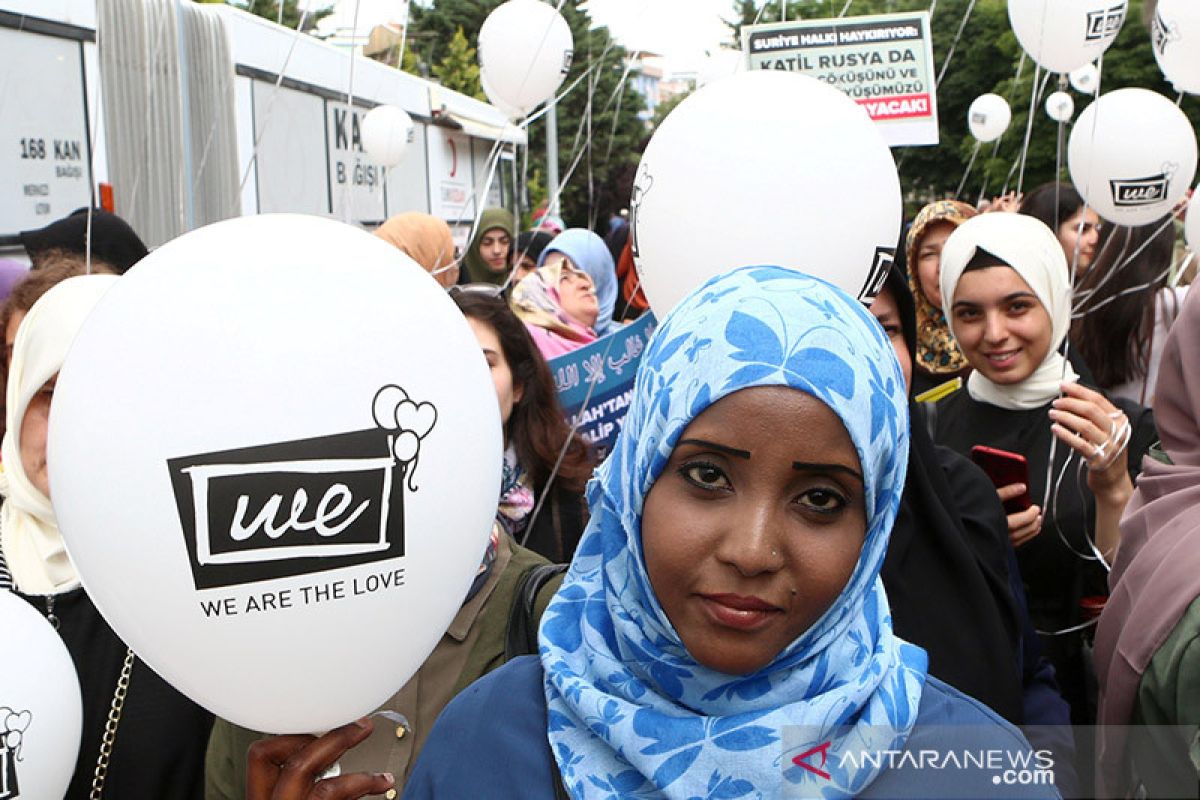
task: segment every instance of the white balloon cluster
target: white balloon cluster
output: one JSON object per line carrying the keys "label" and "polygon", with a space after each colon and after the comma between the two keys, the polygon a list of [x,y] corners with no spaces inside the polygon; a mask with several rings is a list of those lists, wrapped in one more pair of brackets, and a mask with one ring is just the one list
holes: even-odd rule
{"label": "white balloon cluster", "polygon": [[552,98],[570,70],[573,56],[573,37],[567,22],[553,6],[539,0],[508,0],[489,14],[479,32],[479,55],[482,88],[491,102],[513,120],[526,116],[540,104]]}

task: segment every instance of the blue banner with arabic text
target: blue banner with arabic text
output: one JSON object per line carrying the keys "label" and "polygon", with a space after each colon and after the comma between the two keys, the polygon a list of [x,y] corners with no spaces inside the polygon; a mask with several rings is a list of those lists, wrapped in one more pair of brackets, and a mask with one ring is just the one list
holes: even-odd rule
{"label": "blue banner with arabic text", "polygon": [[657,324],[652,314],[648,312],[633,323],[587,346],[549,361],[561,404],[569,422],[578,422],[578,431],[602,460],[613,447],[632,394],[634,379],[641,356]]}

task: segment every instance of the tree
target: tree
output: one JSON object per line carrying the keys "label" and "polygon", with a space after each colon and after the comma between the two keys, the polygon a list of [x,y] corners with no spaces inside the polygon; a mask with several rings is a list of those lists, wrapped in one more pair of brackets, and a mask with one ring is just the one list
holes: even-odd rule
{"label": "tree", "polygon": [[332,4],[309,9],[307,16],[299,6],[299,0],[284,0],[282,18],[280,16],[280,7],[278,0],[199,0],[199,2],[228,4],[245,10],[251,13],[281,23],[285,26],[296,30],[303,17],[304,23],[303,31],[309,32],[316,28],[316,23],[333,12]]}
{"label": "tree", "polygon": [[476,60],[476,51],[469,44],[462,27],[457,27],[448,45],[444,56],[440,62],[432,68],[432,74],[447,88],[482,100],[486,100],[480,84],[480,68]]}
{"label": "tree", "polygon": [[[637,115],[643,107],[641,97],[630,88],[625,69],[626,50],[614,42],[606,27],[593,29],[587,12],[579,8],[582,0],[567,0],[560,10],[573,33],[575,58],[559,94],[574,86],[557,104],[560,180],[568,179],[559,202],[561,213],[570,225],[590,227],[628,204],[632,176],[647,129]],[[431,0],[425,4],[412,4],[410,11],[410,40],[420,63],[441,64],[457,29],[461,27],[471,47],[478,47],[478,33],[486,17],[503,0]],[[546,175],[545,123],[538,120],[529,126],[529,175]],[[526,198],[522,203],[527,209],[533,198]]]}

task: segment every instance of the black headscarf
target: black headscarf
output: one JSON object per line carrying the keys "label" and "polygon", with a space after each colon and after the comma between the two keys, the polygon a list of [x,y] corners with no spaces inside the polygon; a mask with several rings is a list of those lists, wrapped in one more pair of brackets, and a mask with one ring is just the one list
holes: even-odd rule
{"label": "black headscarf", "polygon": [[545,231],[524,231],[517,236],[516,255],[517,260],[527,255],[536,263],[545,249],[555,238],[555,234]]}
{"label": "black headscarf", "polygon": [[[978,468],[952,451],[933,445],[917,404],[910,405],[913,422],[906,484],[882,572],[897,635],[924,648],[929,653],[931,674],[977,699],[1016,725],[1022,721],[1022,693],[1019,657],[1020,618],[1008,584],[1006,518],[991,482]],[[912,353],[916,339],[915,306],[902,273],[893,268],[884,287],[892,293],[901,318],[905,340]]]}
{"label": "black headscarf", "polygon": [[[122,274],[148,254],[148,249],[130,225],[120,217],[101,209],[93,209],[91,223],[91,252],[93,256],[106,262]],[[84,207],[40,229],[21,232],[20,237],[22,244],[36,265],[38,253],[53,249],[61,249],[72,253],[85,254],[87,250],[88,209]]]}

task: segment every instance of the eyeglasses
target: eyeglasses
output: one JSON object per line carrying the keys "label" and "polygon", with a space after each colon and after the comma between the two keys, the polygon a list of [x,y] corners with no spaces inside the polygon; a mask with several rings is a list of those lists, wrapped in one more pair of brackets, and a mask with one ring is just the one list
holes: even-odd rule
{"label": "eyeglasses", "polygon": [[472,294],[490,297],[498,297],[502,295],[505,287],[484,283],[472,283],[463,285],[452,285],[447,290],[450,295],[455,296]]}

